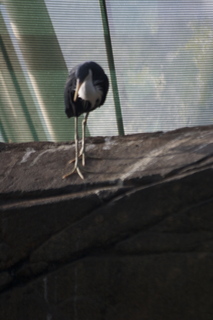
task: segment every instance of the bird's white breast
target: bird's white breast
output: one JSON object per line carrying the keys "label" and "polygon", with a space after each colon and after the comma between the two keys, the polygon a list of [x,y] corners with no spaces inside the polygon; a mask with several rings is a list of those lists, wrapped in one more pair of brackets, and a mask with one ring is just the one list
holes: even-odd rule
{"label": "bird's white breast", "polygon": [[82,99],[90,102],[92,106],[92,108],[94,108],[97,101],[97,100],[101,101],[102,96],[102,92],[99,86],[94,86],[92,78],[92,72],[90,69],[88,75],[85,79],[80,88],[78,92],[78,96]]}

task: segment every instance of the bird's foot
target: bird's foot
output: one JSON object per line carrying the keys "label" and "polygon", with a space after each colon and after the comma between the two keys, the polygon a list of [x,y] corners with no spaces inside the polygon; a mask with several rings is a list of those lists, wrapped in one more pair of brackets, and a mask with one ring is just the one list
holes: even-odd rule
{"label": "bird's foot", "polygon": [[83,146],[80,151],[79,156],[80,157],[82,158],[82,166],[85,166],[85,150]]}
{"label": "bird's foot", "polygon": [[64,179],[65,179],[72,175],[74,172],[77,172],[81,179],[84,180],[84,177],[79,168],[77,165],[75,165],[72,171],[66,174],[61,178]]}
{"label": "bird's foot", "polygon": [[85,153],[82,153],[81,158],[82,156],[82,166],[85,166]]}
{"label": "bird's foot", "polygon": [[[75,162],[75,158],[71,159],[70,161],[68,161],[67,165],[71,164]],[[81,155],[77,156],[80,157],[80,156]]]}
{"label": "bird's foot", "polygon": [[[85,152],[84,154],[81,150],[78,156],[78,158],[82,158],[82,166],[85,166]],[[75,162],[75,158],[71,159],[68,163],[69,164],[71,164]]]}

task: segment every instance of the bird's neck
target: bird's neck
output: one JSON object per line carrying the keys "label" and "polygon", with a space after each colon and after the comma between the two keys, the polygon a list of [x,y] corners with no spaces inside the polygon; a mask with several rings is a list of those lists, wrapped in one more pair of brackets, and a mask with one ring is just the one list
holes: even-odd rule
{"label": "bird's neck", "polygon": [[96,108],[97,100],[100,104],[102,96],[102,92],[99,86],[94,86],[92,76],[92,72],[90,69],[88,75],[82,84],[78,93],[78,96],[82,99],[86,101],[89,101],[91,104],[92,110],[95,106]]}

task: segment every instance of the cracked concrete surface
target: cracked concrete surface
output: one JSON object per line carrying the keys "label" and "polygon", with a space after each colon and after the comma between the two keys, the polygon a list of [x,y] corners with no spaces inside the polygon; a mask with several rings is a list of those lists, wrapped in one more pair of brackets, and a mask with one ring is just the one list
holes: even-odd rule
{"label": "cracked concrete surface", "polygon": [[212,299],[213,291],[212,273],[213,257],[213,126],[205,127],[187,128],[165,133],[140,134],[121,137],[105,137],[87,138],[87,155],[84,182],[75,174],[64,181],[61,176],[71,169],[67,163],[74,155],[74,144],[64,143],[60,144],[48,143],[0,144],[0,309],[0,318],[13,320],[18,319],[69,319],[88,320],[105,319],[109,320],[174,319],[212,319],[213,315]]}

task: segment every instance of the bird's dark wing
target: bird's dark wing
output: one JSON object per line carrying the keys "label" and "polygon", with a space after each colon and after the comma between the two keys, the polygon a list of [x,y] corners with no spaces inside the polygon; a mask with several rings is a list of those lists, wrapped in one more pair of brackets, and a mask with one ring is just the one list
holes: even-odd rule
{"label": "bird's dark wing", "polygon": [[101,88],[103,93],[101,101],[100,106],[104,104],[104,102],[105,102],[109,87],[109,82],[108,78],[106,74],[104,74],[103,79],[103,80],[100,85]]}
{"label": "bird's dark wing", "polygon": [[104,104],[104,102],[105,102],[109,87],[109,81],[107,76],[104,71],[102,67],[96,63],[92,61],[90,62],[88,62],[88,68],[91,68],[93,75],[93,81],[95,86],[99,86],[102,92],[102,97],[100,103],[97,105],[100,106]]}
{"label": "bird's dark wing", "polygon": [[66,82],[64,93],[65,111],[66,114],[68,118],[73,117],[73,116],[76,117],[80,116],[84,111],[85,113],[85,102],[80,98],[78,98],[75,102],[73,101],[75,92],[76,84],[76,69],[79,67],[77,66],[71,70]]}

